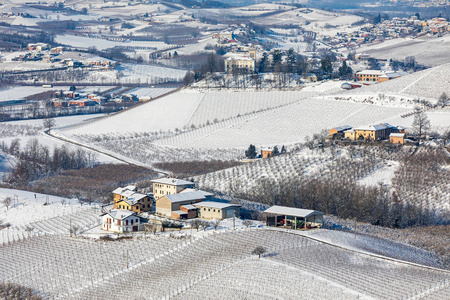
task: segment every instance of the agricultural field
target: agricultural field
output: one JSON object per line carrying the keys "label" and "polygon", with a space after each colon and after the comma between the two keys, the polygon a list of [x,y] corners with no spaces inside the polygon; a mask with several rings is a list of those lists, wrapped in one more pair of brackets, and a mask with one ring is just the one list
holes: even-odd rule
{"label": "agricultural field", "polygon": [[377,59],[394,59],[401,60],[408,56],[414,56],[418,63],[431,67],[439,66],[443,64],[447,64],[450,58],[450,54],[447,50],[450,46],[450,36],[447,35],[439,38],[432,37],[410,38],[403,38],[395,39],[378,44],[363,46],[357,49],[357,53],[366,53]]}
{"label": "agricultural field", "polygon": [[[231,232],[210,230],[191,236],[182,233],[177,235],[160,235],[113,242],[54,235],[28,238],[23,241],[0,246],[1,264],[0,278],[32,288],[45,298],[101,299],[108,295],[111,299],[140,298],[160,299],[169,297],[179,299],[213,299],[219,295],[223,299],[235,299],[236,294],[244,295],[246,299],[279,299],[280,295],[291,297],[307,291],[306,299],[381,299],[390,296],[403,297],[426,296],[430,299],[449,296],[448,284],[449,276],[445,271],[390,260],[320,242],[301,235],[262,229]],[[267,249],[266,255],[259,259],[251,253],[257,244]],[[114,260],[109,257],[109,253],[116,253],[124,259]]]}
{"label": "agricultural field", "polygon": [[[160,160],[161,153],[174,153],[162,160],[169,161],[173,158],[182,160],[197,157],[212,159],[215,153],[222,159],[237,159],[236,150],[243,149],[252,143],[258,146],[279,145],[292,145],[305,141],[305,137],[342,124],[349,124],[356,126],[378,122],[408,112],[408,108],[373,105],[322,99],[322,97],[311,97],[323,93],[321,89],[309,87],[305,91],[221,92],[205,92],[187,89],[108,117],[87,124],[61,130],[56,132],[72,139],[80,139],[85,142],[92,143],[101,148],[111,150],[147,164]],[[155,110],[171,112],[169,118],[164,114],[154,114]],[[139,151],[132,151],[133,147],[142,149],[143,153]],[[193,151],[197,152],[193,156],[186,154]],[[127,140],[125,144],[120,141]],[[326,120],[321,119],[326,115]]]}
{"label": "agricultural field", "polygon": [[450,94],[450,86],[448,83],[450,80],[450,64],[445,64],[404,76],[403,77],[377,84],[341,93],[342,97],[348,97],[348,99],[352,99],[354,97],[358,98],[359,95],[365,96],[366,99],[371,96],[376,99],[382,93],[385,97],[381,100],[390,100],[388,96],[393,96],[397,98],[404,98],[403,104],[409,100],[410,104],[413,98],[427,99],[436,101],[442,93]]}

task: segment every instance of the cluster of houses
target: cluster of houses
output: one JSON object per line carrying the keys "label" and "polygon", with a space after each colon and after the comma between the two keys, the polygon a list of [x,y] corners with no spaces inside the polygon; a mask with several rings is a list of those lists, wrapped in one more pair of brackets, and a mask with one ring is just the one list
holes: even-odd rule
{"label": "cluster of houses", "polygon": [[213,201],[214,194],[204,191],[195,188],[195,184],[192,182],[174,178],[162,178],[153,180],[152,179],[153,193],[146,194],[139,192],[137,187],[131,185],[124,187],[119,187],[113,191],[113,205],[111,209],[107,209],[102,216],[102,230],[121,233],[142,230],[144,225],[142,221],[141,214],[151,212],[162,217],[174,220],[180,220],[196,218],[209,219],[223,219],[233,217],[239,217],[240,213],[240,205]]}
{"label": "cluster of houses", "polygon": [[399,126],[394,126],[388,123],[380,123],[371,125],[352,128],[351,126],[345,125],[333,128],[329,130],[329,135],[327,136],[327,140],[338,139],[346,139],[352,141],[362,140],[373,141],[389,140],[390,143],[395,144],[405,144],[406,128]]}
{"label": "cluster of houses", "polygon": [[12,59],[14,61],[36,61],[57,63],[58,62],[65,66],[72,67],[87,67],[103,69],[107,69],[116,68],[117,62],[92,54],[83,52],[73,51],[67,51],[63,46],[53,47],[47,43],[30,43],[27,47],[30,52],[18,56]]}
{"label": "cluster of houses", "polygon": [[333,36],[325,35],[321,37],[322,41],[334,48],[349,47],[356,47],[360,45],[374,42],[377,43],[383,42],[384,40],[397,38],[414,34],[420,35],[431,34],[444,34],[450,32],[450,23],[444,18],[435,18],[427,20],[421,20],[416,16],[412,16],[408,18],[403,18],[395,17],[390,20],[381,20],[381,22],[377,24],[368,24],[357,30],[352,32],[338,32]]}
{"label": "cluster of houses", "polygon": [[54,107],[83,107],[99,105],[106,103],[106,98],[95,94],[91,94],[81,93],[74,91],[58,91],[54,93],[57,98],[52,99],[52,103]]}

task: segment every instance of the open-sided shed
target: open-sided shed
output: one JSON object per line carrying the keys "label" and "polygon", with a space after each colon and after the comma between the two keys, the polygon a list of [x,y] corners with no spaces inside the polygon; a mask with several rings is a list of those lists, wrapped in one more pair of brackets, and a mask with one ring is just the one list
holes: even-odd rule
{"label": "open-sided shed", "polygon": [[266,222],[267,226],[280,226],[289,227],[294,229],[307,228],[323,228],[323,213],[315,210],[302,209],[282,206],[273,206],[263,212],[266,214]]}

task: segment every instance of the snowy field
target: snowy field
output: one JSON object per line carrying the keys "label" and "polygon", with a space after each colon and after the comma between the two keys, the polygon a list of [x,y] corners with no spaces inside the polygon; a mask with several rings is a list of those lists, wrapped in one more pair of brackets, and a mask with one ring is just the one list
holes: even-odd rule
{"label": "snowy field", "polygon": [[[98,225],[99,220],[98,216],[100,209],[98,205],[83,205],[76,199],[70,199],[19,190],[5,189],[0,187],[0,219],[5,224],[9,224],[10,228],[0,229],[0,245],[6,244],[12,242],[25,239],[32,235],[52,234],[56,233],[63,234],[69,234],[70,222],[74,226],[76,226],[82,231]],[[3,202],[8,197],[12,199],[12,203],[10,207],[6,207]]]}
{"label": "snowy field", "polygon": [[417,98],[429,98],[438,99],[444,91],[448,96],[450,93],[450,64],[448,63],[443,65],[418,72],[392,80],[377,84],[356,89],[350,91],[342,92],[342,95],[348,96],[367,95],[376,97],[380,94],[390,95],[398,97],[403,97],[407,96]]}
{"label": "snowy field", "polygon": [[[270,230],[242,230],[234,232],[215,231],[211,229],[206,232],[195,233],[192,240],[185,231],[172,237],[159,235],[118,242],[103,242],[57,235],[51,235],[27,239],[21,242],[0,246],[0,278],[36,289],[44,298],[104,299],[107,294],[110,299],[138,299],[142,298],[159,299],[167,298],[182,299],[235,299],[237,294],[248,299],[267,299],[294,298],[307,290],[306,299],[376,299],[412,297],[422,295],[430,299],[442,299],[449,296],[448,281],[450,276],[446,272],[373,257],[359,252],[354,252],[312,240],[300,235]],[[259,259],[250,253],[258,245],[267,248],[267,255]],[[110,260],[110,253],[119,254],[124,260]]]}
{"label": "snowy field", "polygon": [[358,48],[357,53],[366,53],[378,59],[392,59],[402,60],[408,56],[414,56],[417,62],[432,67],[448,63],[450,59],[450,53],[448,50],[450,47],[450,35],[437,38],[433,37],[415,38],[417,39],[405,38],[396,39],[382,43],[373,45],[368,45]]}
{"label": "snowy field", "polygon": [[[315,98],[307,98],[315,93],[306,91],[302,92],[284,92],[280,91],[248,93],[244,92],[229,93],[225,92],[201,92],[193,90],[185,90],[112,116],[87,125],[64,130],[62,134],[73,135],[80,135],[90,131],[92,135],[108,135],[109,139],[122,134],[139,133],[157,133],[161,131],[172,131],[170,137],[159,136],[156,145],[184,148],[214,149],[219,148],[245,148],[250,143],[258,145],[294,144],[303,141],[306,136],[310,136],[323,130],[344,124],[358,126],[381,121],[409,111],[408,109],[396,107],[388,107]],[[147,118],[151,113],[152,119]],[[166,117],[169,112],[171,117]]]}
{"label": "snowy field", "polygon": [[84,36],[66,35],[58,35],[54,38],[56,42],[61,44],[66,45],[73,47],[82,48],[95,47],[99,50],[103,50],[116,47],[117,46],[121,46],[125,47],[129,46],[134,47],[152,47],[158,50],[164,49],[168,47],[164,42],[160,42],[154,41],[151,42],[147,41],[120,42],[110,41],[105,39],[85,37]]}

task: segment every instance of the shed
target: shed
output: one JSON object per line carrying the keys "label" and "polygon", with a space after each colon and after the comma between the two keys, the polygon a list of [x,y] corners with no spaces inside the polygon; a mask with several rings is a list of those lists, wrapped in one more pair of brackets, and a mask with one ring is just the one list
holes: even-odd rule
{"label": "shed", "polygon": [[323,213],[315,210],[302,209],[282,206],[273,206],[263,212],[266,214],[266,222],[267,226],[278,226],[289,227],[294,229],[301,228],[323,228]]}

